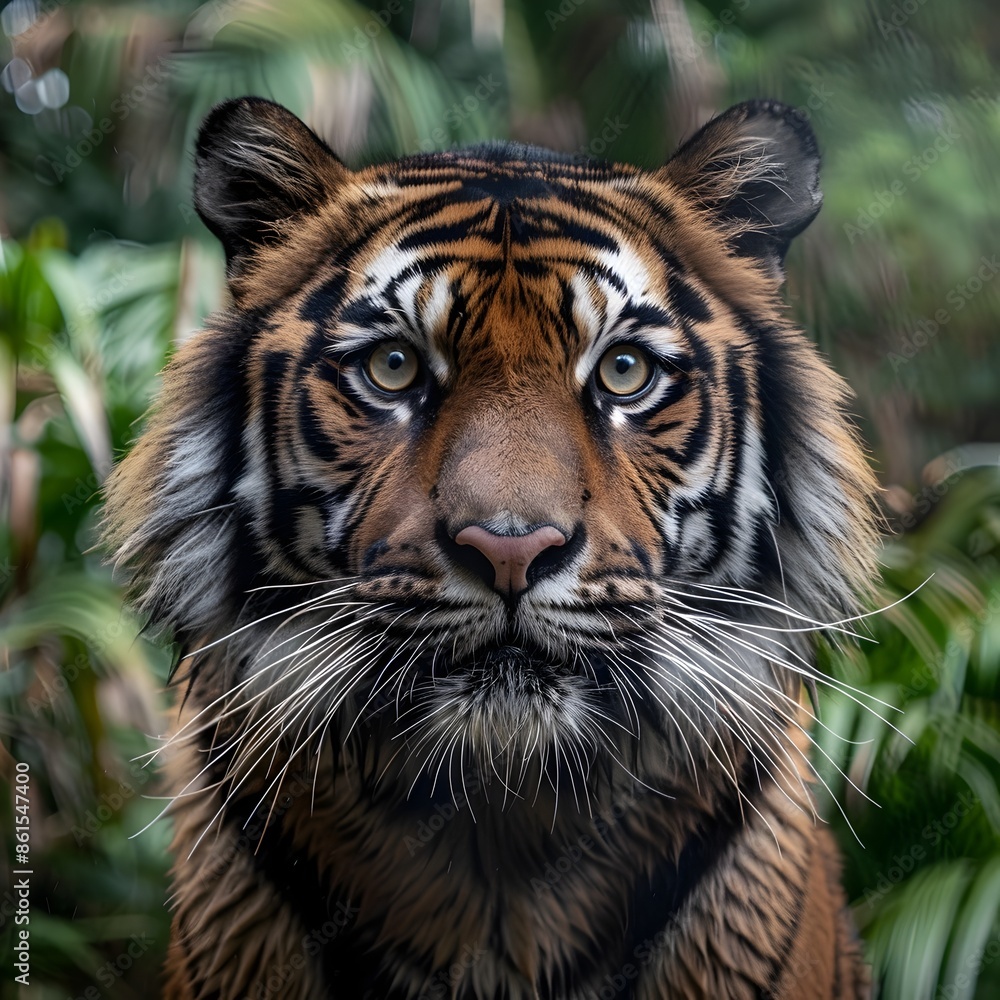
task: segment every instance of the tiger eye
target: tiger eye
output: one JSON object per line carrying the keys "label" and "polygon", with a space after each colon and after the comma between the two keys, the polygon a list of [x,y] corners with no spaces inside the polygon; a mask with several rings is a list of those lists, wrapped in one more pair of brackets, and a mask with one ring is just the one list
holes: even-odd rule
{"label": "tiger eye", "polygon": [[644,389],[650,382],[653,370],[652,365],[644,351],[635,345],[617,344],[606,351],[600,360],[597,371],[598,380],[601,388],[613,395],[623,397],[632,396]]}
{"label": "tiger eye", "polygon": [[419,364],[416,352],[409,346],[398,341],[388,341],[377,346],[366,361],[366,371],[373,384],[386,392],[400,392],[410,387],[418,376]]}

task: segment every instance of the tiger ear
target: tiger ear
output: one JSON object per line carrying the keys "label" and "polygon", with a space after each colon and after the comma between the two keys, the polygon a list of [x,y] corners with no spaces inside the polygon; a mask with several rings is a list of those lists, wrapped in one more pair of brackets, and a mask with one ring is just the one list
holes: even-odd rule
{"label": "tiger ear", "polygon": [[213,109],[202,124],[196,144],[194,194],[195,209],[210,231],[220,240],[224,248],[230,277],[236,276],[257,249],[280,240],[282,227],[290,218],[318,209],[345,180],[349,171],[322,140],[286,108],[262,98],[246,97],[224,102]]}
{"label": "tiger ear", "polygon": [[736,105],[707,123],[677,151],[662,170],[662,175],[711,213],[733,234],[732,247],[737,254],[756,257],[780,268],[791,239],[807,227],[822,206],[822,195],[819,185],[820,158],[815,135],[804,115],[793,107],[776,101],[755,100]]}

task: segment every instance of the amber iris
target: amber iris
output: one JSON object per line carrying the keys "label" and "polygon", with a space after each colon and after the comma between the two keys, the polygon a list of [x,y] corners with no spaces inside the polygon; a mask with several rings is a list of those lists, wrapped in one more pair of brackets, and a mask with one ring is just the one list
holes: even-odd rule
{"label": "amber iris", "polygon": [[368,358],[366,364],[366,373],[376,387],[388,392],[400,392],[410,387],[414,382],[418,374],[419,364],[416,352],[409,346],[398,341],[388,341],[377,346]]}
{"label": "amber iris", "polygon": [[612,395],[622,397],[633,397],[648,387],[652,379],[653,367],[645,352],[637,346],[628,344],[616,344],[607,350],[602,357],[597,368],[597,377],[600,387]]}

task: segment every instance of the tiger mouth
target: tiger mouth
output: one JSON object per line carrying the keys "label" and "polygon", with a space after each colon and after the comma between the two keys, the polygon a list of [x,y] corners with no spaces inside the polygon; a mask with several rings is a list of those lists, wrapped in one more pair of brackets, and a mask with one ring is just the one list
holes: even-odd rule
{"label": "tiger mouth", "polygon": [[531,705],[538,709],[553,709],[569,700],[576,702],[581,699],[594,706],[602,704],[605,712],[617,714],[616,687],[613,682],[606,654],[595,649],[563,655],[526,642],[499,641],[479,648],[447,663],[430,659],[418,666],[418,680],[409,690],[415,702],[450,703],[465,713],[485,709],[504,711],[516,705],[527,712]]}
{"label": "tiger mouth", "polygon": [[534,645],[503,642],[480,648],[467,657],[448,665],[448,676],[458,673],[468,673],[485,681],[493,681],[516,675],[541,678],[547,676],[573,673],[567,662],[553,658]]}
{"label": "tiger mouth", "polygon": [[508,756],[520,768],[536,757],[543,763],[552,746],[576,745],[582,760],[606,741],[604,726],[634,731],[614,677],[611,653],[589,643],[548,646],[519,634],[507,632],[457,650],[442,644],[404,662],[403,655],[372,672],[370,682],[355,689],[351,722],[364,721],[366,732],[395,750],[399,738],[411,747],[412,759],[433,771],[461,743],[462,753],[484,765]]}
{"label": "tiger mouth", "polygon": [[444,678],[465,677],[484,686],[507,685],[514,681],[519,681],[530,686],[534,684],[543,685],[560,677],[570,677],[580,672],[565,659],[556,657],[531,643],[501,641],[484,646],[442,665],[438,664],[436,670],[431,662],[424,668],[433,672],[433,677]]}
{"label": "tiger mouth", "polygon": [[428,767],[435,768],[441,757],[434,755],[439,746],[450,746],[460,738],[467,742],[469,753],[483,766],[509,756],[522,771],[537,751],[542,762],[547,754],[539,748],[554,740],[575,739],[593,748],[598,740],[585,734],[588,713],[603,701],[601,687],[589,662],[577,655],[563,656],[530,643],[506,640],[488,644],[444,662],[440,656],[417,665],[419,679],[409,686],[396,718],[417,749],[417,759],[429,752]]}

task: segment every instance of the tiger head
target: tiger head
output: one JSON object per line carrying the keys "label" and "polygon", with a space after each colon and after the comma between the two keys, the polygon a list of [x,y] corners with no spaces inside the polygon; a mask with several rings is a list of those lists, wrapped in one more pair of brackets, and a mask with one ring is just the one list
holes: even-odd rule
{"label": "tiger head", "polygon": [[517,788],[528,773],[587,781],[597,760],[612,761],[655,788],[695,782],[708,771],[782,766],[781,733],[794,725],[802,682],[815,677],[804,635],[849,616],[873,569],[872,476],[845,412],[846,387],[786,316],[780,293],[786,247],[819,211],[818,155],[812,130],[797,111],[775,102],[742,103],[708,123],[659,170],[596,162],[507,143],[422,155],[351,171],[293,115],[268,101],[247,98],[215,108],[202,128],[196,151],[196,209],[225,249],[232,306],[177,351],[146,430],[109,482],[106,531],[119,560],[131,566],[140,605],[185,644],[201,703],[243,735],[248,768],[279,738],[288,756],[324,737],[346,747],[356,736],[416,780],[474,765]]}

